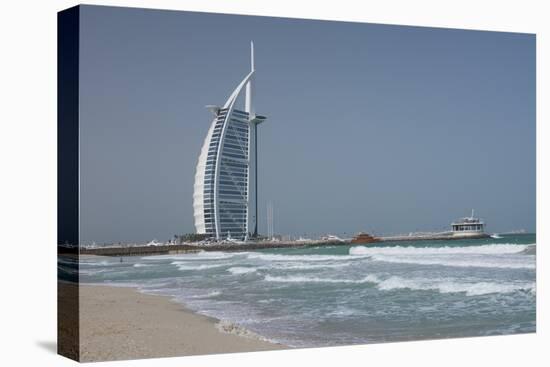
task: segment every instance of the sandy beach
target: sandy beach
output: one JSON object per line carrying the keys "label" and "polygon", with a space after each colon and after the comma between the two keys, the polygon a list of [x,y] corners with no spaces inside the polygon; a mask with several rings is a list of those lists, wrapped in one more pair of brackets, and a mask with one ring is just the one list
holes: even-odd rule
{"label": "sandy beach", "polygon": [[222,353],[259,351],[285,349],[285,346],[264,341],[247,334],[246,330],[231,330],[230,326],[223,327],[230,332],[222,331],[218,320],[197,314],[189,310],[165,297],[141,294],[136,289],[117,287],[80,285],[80,360],[85,362],[194,355]]}

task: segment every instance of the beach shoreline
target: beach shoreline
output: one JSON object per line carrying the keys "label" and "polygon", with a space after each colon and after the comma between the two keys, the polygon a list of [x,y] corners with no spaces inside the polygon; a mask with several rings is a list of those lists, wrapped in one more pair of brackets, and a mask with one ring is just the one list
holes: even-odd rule
{"label": "beach shoreline", "polygon": [[164,296],[143,294],[134,288],[103,285],[91,285],[81,284],[79,289],[80,297],[79,303],[80,335],[80,361],[85,362],[198,355],[287,349],[289,347],[267,341],[244,329],[192,311]]}

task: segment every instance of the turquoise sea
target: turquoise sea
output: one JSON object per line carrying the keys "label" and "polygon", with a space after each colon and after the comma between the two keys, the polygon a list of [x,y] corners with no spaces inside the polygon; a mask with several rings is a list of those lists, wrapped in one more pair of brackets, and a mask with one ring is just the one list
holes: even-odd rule
{"label": "turquoise sea", "polygon": [[[203,252],[187,254],[135,257],[116,258],[102,257],[80,259],[80,282],[137,287],[141,292],[168,296],[193,310],[246,328],[267,339],[297,347],[374,343],[408,340],[528,333],[536,331],[536,237],[532,233],[473,240],[395,242],[363,246],[341,246],[237,252]],[[67,264],[59,263],[62,271]]]}

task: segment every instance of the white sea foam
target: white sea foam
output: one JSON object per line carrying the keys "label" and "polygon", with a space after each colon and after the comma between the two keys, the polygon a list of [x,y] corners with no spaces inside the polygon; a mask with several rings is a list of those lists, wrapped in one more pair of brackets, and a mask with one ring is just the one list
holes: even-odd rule
{"label": "white sea foam", "polygon": [[248,338],[253,339],[265,341],[271,341],[264,337],[257,334],[239,325],[226,320],[222,320],[216,324],[216,328],[220,331],[225,333],[234,334],[239,336]]}
{"label": "white sea foam", "polygon": [[116,263],[114,263],[107,261],[92,262],[86,261],[80,261],[79,265],[90,266],[96,266],[100,267],[112,265],[116,265]]}
{"label": "white sea foam", "polygon": [[267,275],[265,278],[266,281],[271,282],[294,283],[343,283],[352,284],[371,283],[376,282],[377,278],[371,275],[358,280],[350,279],[323,278],[319,277],[297,276],[275,276]]}
{"label": "white sea foam", "polygon": [[172,265],[176,265],[178,269],[182,271],[195,270],[203,270],[221,267],[222,267],[229,265],[225,263],[207,264],[201,264],[197,265],[193,264],[189,264],[185,262],[176,261],[171,263]]}
{"label": "white sea foam", "polygon": [[327,268],[340,268],[349,266],[352,263],[348,262],[326,263],[317,264],[319,263],[313,264],[292,262],[284,263],[276,262],[278,263],[271,264],[267,267],[270,269],[296,270],[324,269]]}
{"label": "white sea foam", "polygon": [[327,316],[338,317],[345,317],[354,316],[360,313],[360,311],[356,309],[354,309],[342,306],[338,306],[337,308],[330,312],[326,314]]}
{"label": "white sea foam", "polygon": [[286,262],[293,261],[313,262],[330,261],[345,261],[368,257],[369,256],[361,256],[339,255],[289,255],[277,254],[255,253],[248,253],[247,256],[250,259],[256,259],[268,261],[282,261]]}
{"label": "white sea foam", "polygon": [[207,298],[215,297],[221,295],[221,292],[219,291],[214,291],[204,294],[196,295],[192,296],[192,298],[196,298],[200,299]]}
{"label": "white sea foam", "polygon": [[436,254],[512,254],[522,252],[528,245],[506,244],[491,244],[487,245],[473,246],[451,247],[449,246],[443,247],[415,247],[411,246],[405,247],[401,246],[385,247],[371,247],[359,246],[351,247],[349,251],[350,255],[376,255],[380,254],[387,255],[416,255],[420,254],[425,255]]}
{"label": "white sea foam", "polygon": [[138,268],[143,267],[150,267],[155,265],[149,264],[137,263],[132,266]]}
{"label": "white sea foam", "polygon": [[406,278],[395,276],[382,280],[377,278],[373,278],[379,289],[384,291],[399,289],[424,290],[435,290],[441,293],[464,293],[468,296],[472,296],[496,293],[509,293],[521,290],[532,292],[535,286],[534,282],[512,283],[480,282],[458,282],[451,279]]}
{"label": "white sea foam", "polygon": [[400,246],[390,247],[368,247],[362,246],[352,247],[349,251],[351,255],[357,255],[361,256],[370,255],[372,261],[379,261],[391,263],[399,263],[425,265],[437,265],[459,267],[509,268],[510,269],[534,269],[536,265],[534,257],[522,256],[515,256],[519,254],[523,254],[526,249],[534,245],[521,245],[507,244],[497,245],[493,244],[491,245],[455,247],[404,247]]}
{"label": "white sea foam", "polygon": [[440,293],[464,293],[468,296],[472,296],[496,293],[509,293],[520,290],[534,292],[535,286],[534,282],[511,283],[481,282],[459,282],[452,279],[407,278],[393,276],[385,279],[373,274],[371,274],[359,280],[350,279],[343,279],[297,276],[289,276],[283,277],[266,275],[265,280],[271,282],[296,283],[334,283],[355,284],[372,283],[376,285],[378,289],[385,291],[400,289],[421,290],[434,290]]}
{"label": "white sea foam", "polygon": [[78,269],[78,273],[81,275],[85,275],[92,276],[108,272],[108,269],[106,268],[91,268],[85,269],[81,267]]}
{"label": "white sea foam", "polygon": [[517,257],[510,258],[483,256],[453,257],[453,255],[441,256],[426,255],[420,256],[400,256],[378,255],[373,255],[371,259],[375,261],[379,261],[391,263],[413,264],[424,265],[437,265],[457,267],[474,267],[491,268],[514,269],[535,269],[536,265],[534,259],[530,259],[526,257],[519,258]]}
{"label": "white sea foam", "polygon": [[252,267],[232,267],[226,270],[232,274],[237,275],[252,273],[257,271],[259,269]]}
{"label": "white sea foam", "polygon": [[235,256],[240,253],[230,253],[214,251],[210,252],[206,251],[202,251],[194,253],[189,253],[170,255],[161,255],[147,256],[140,258],[143,260],[182,260],[186,261],[201,260],[199,261],[208,260],[217,260],[230,258]]}
{"label": "white sea foam", "polygon": [[144,285],[143,284],[136,282],[131,282],[111,281],[106,281],[102,283],[95,282],[97,283],[87,283],[89,284],[105,286],[116,287],[139,288]]}
{"label": "white sea foam", "polygon": [[209,252],[205,251],[202,251],[195,254],[194,255],[199,258],[204,259],[211,259],[228,258],[233,257],[239,253],[230,253],[218,251],[213,251]]}

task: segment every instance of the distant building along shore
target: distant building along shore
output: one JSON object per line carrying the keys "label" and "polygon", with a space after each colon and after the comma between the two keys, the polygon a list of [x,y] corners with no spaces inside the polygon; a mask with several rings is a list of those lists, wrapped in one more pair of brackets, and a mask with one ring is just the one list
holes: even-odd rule
{"label": "distant building along shore", "polygon": [[454,236],[460,236],[464,237],[471,236],[479,236],[484,234],[484,222],[479,219],[474,217],[474,211],[472,208],[472,213],[470,217],[466,217],[462,218],[455,222],[451,224],[452,228],[452,232]]}

